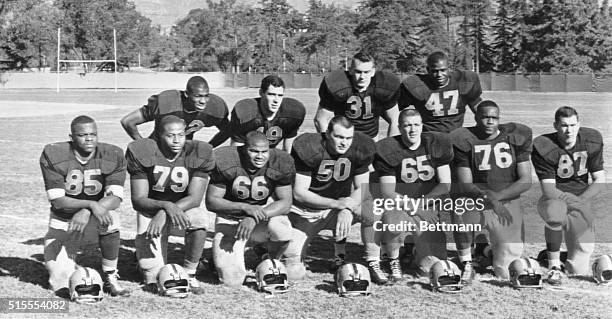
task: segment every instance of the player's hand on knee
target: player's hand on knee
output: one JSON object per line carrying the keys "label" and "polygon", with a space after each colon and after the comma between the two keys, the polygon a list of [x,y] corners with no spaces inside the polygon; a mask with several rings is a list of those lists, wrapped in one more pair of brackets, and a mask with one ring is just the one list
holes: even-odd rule
{"label": "player's hand on knee", "polygon": [[335,233],[337,239],[342,239],[347,237],[349,233],[352,224],[353,216],[351,211],[347,209],[343,209],[345,210],[341,210],[338,214]]}
{"label": "player's hand on knee", "polygon": [[246,217],[241,220],[241,221],[238,226],[236,233],[235,238],[241,240],[248,240],[250,237],[253,230],[257,224],[256,220],[254,218],[250,217]]}
{"label": "player's hand on knee", "polygon": [[594,215],[592,211],[591,206],[588,202],[579,202],[573,203],[570,205],[568,205],[570,209],[570,215],[577,217],[582,216],[582,217],[586,222],[589,227],[591,227],[595,216]]}
{"label": "player's hand on knee", "polygon": [[257,223],[268,220],[268,217],[265,212],[262,206],[256,205],[252,205],[246,204],[242,210],[249,216],[254,218],[256,222]]}
{"label": "player's hand on knee", "polygon": [[188,217],[183,210],[173,203],[168,203],[164,208],[165,212],[170,218],[172,225],[181,229],[187,229],[190,225],[190,221]]}
{"label": "player's hand on knee", "polygon": [[508,225],[512,223],[513,222],[513,218],[512,216],[506,207],[500,201],[496,200],[492,200],[491,203],[493,206],[493,210],[498,216],[499,220],[502,225]]}
{"label": "player's hand on knee", "polygon": [[166,212],[163,210],[159,210],[156,214],[151,220],[145,233],[146,238],[154,238],[160,236],[162,232],[164,226],[166,222]]}
{"label": "player's hand on knee", "polygon": [[71,220],[68,226],[68,233],[73,233],[75,240],[79,240],[82,238],[84,230],[89,221],[91,214],[90,210],[85,209],[81,209],[73,215]]}
{"label": "player's hand on knee", "polygon": [[97,202],[93,201],[90,205],[90,208],[91,212],[97,219],[102,226],[108,226],[112,224],[113,222],[112,216],[108,210]]}

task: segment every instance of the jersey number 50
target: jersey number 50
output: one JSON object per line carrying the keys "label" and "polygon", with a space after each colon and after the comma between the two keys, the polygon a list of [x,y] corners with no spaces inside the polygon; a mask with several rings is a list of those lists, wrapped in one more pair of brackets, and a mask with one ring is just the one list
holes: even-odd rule
{"label": "jersey number 50", "polygon": [[351,161],[347,158],[340,158],[336,161],[332,160],[323,160],[320,165],[317,174],[317,180],[324,182],[329,181],[333,177],[337,181],[344,181],[349,177],[351,168]]}
{"label": "jersey number 50", "polygon": [[240,176],[234,179],[232,186],[232,191],[235,196],[240,199],[244,200],[250,197],[255,200],[259,201],[267,198],[269,194],[269,190],[264,176],[256,176],[252,181],[246,176]]}

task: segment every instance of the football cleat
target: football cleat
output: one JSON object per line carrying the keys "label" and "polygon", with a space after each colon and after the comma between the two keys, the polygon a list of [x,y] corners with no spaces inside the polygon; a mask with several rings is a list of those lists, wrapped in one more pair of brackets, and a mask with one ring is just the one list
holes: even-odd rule
{"label": "football cleat", "polygon": [[165,264],[160,270],[157,276],[158,291],[160,295],[175,298],[183,298],[187,297],[190,291],[189,276],[184,269],[184,268],[177,264]]}
{"label": "football cleat", "polygon": [[276,259],[271,259],[269,258],[264,260],[257,266],[255,274],[259,291],[273,294],[278,293],[286,293],[289,289],[287,271],[285,265],[280,261]]}
{"label": "football cleat", "polygon": [[[540,264],[543,267],[549,267],[548,258],[548,254],[546,249],[539,251],[537,258],[536,259]],[[562,264],[566,262],[568,254],[567,251],[561,251],[560,254],[560,260]]]}
{"label": "football cleat", "polygon": [[555,286],[559,286],[562,284],[562,280],[563,274],[560,268],[556,267],[552,267],[552,268],[548,270],[546,282],[547,281],[548,284]]}
{"label": "football cleat", "polygon": [[341,266],[338,270],[335,277],[336,279],[336,283],[339,295],[343,297],[359,296],[362,295],[367,296],[371,294],[371,283],[370,274],[367,268],[361,264],[353,263],[349,263]]}
{"label": "football cleat", "polygon": [[461,273],[461,283],[466,286],[471,284],[474,279],[476,275],[476,272],[473,266],[472,261],[468,261],[463,263],[463,270]]}
{"label": "football cleat", "polygon": [[205,291],[201,286],[199,281],[196,277],[195,275],[189,275],[188,284],[189,282],[190,292],[196,295],[200,295],[205,293]]}
{"label": "football cleat", "polygon": [[542,288],[542,274],[540,270],[540,266],[537,261],[531,258],[519,258],[512,261],[508,268],[511,283],[514,288]]}
{"label": "football cleat", "polygon": [[368,264],[368,268],[371,275],[372,281],[377,284],[382,285],[387,284],[388,280],[387,274],[382,270],[380,265],[380,261],[376,260],[374,261],[369,261]]}
{"label": "football cleat", "polygon": [[440,260],[434,264],[431,268],[429,277],[431,286],[433,291],[452,293],[457,293],[462,291],[463,286],[461,272],[456,264],[448,260]]}
{"label": "football cleat", "polygon": [[603,255],[596,258],[592,266],[593,277],[598,284],[603,285],[608,285],[612,284],[612,255]]}
{"label": "football cleat", "polygon": [[130,291],[122,287],[121,286],[118,281],[119,277],[117,270],[110,272],[104,272],[105,278],[103,286],[103,291],[113,297],[117,296],[121,296],[126,297],[130,295]]}
{"label": "football cleat", "polygon": [[401,280],[402,276],[402,271],[400,261],[399,259],[390,259],[389,264],[390,269],[391,273],[391,280],[396,281]]}
{"label": "football cleat", "polygon": [[89,304],[102,301],[103,297],[103,284],[99,273],[94,269],[87,267],[77,267],[70,277],[69,282],[69,287],[70,299],[78,303]]}

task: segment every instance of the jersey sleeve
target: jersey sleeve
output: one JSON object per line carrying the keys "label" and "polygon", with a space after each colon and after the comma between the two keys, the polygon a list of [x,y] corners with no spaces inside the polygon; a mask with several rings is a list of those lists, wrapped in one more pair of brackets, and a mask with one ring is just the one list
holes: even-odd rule
{"label": "jersey sleeve", "polygon": [[49,200],[51,200],[65,196],[65,175],[61,172],[54,166],[49,154],[48,153],[50,150],[50,146],[46,146],[42,153],[39,161],[43,177],[45,189],[47,193]]}
{"label": "jersey sleeve", "polygon": [[470,159],[471,147],[468,141],[468,136],[469,132],[464,128],[460,128],[451,132],[450,135],[453,151],[453,162],[456,166],[461,167],[471,167]]}
{"label": "jersey sleeve", "polygon": [[381,101],[381,105],[383,110],[385,111],[395,106],[398,102],[399,94],[399,90],[401,83],[395,74],[386,72],[377,72],[376,85],[375,92],[377,99]]}
{"label": "jersey sleeve", "polygon": [[380,176],[395,176],[395,172],[393,167],[389,165],[381,155],[377,152],[374,157],[373,164],[374,169],[378,172]]}
{"label": "jersey sleeve", "polygon": [[295,124],[291,127],[293,128],[285,134],[285,138],[293,138],[297,136],[299,129],[303,123],[306,113],[304,105],[299,101],[291,98],[287,98],[290,106],[290,116]]}
{"label": "jersey sleeve", "polygon": [[333,95],[329,90],[329,89],[326,83],[327,79],[324,79],[321,84],[318,93],[320,99],[319,106],[329,111],[334,112],[338,107],[337,103],[338,104]]}
{"label": "jersey sleeve", "polygon": [[534,145],[532,154],[531,159],[533,165],[535,169],[536,174],[540,180],[549,179],[556,179],[556,163],[548,159],[547,156],[550,152],[552,148],[552,143],[549,139],[544,136],[540,136],[535,138],[532,145]]}
{"label": "jersey sleeve", "polygon": [[450,164],[454,157],[453,147],[449,135],[447,134],[435,132],[423,133],[428,135],[428,140],[429,148],[428,152],[430,155],[432,163],[435,167],[437,167]]}
{"label": "jersey sleeve", "polygon": [[148,179],[145,165],[141,162],[137,153],[139,148],[137,142],[141,140],[137,140],[129,144],[126,153],[125,157],[127,162],[127,171],[129,172],[131,179]]}
{"label": "jersey sleeve", "polygon": [[604,164],[603,155],[603,139],[600,133],[596,130],[587,128],[583,128],[584,132],[588,134],[587,141],[587,145],[589,153],[587,159],[587,167],[590,173],[604,170],[603,162]]}
{"label": "jersey sleeve", "polygon": [[271,149],[271,158],[272,160],[269,164],[268,173],[268,177],[272,179],[280,186],[292,185],[295,180],[296,171],[293,158],[288,154],[281,150]]}
{"label": "jersey sleeve", "polygon": [[472,106],[472,107],[479,103],[482,99],[481,100],[482,90],[480,80],[478,74],[474,72],[469,71],[465,71],[466,82],[471,83],[471,88],[467,91],[465,95],[468,105]]}
{"label": "jersey sleeve", "polygon": [[109,157],[108,161],[109,166],[109,171],[105,178],[105,196],[113,195],[123,199],[123,187],[125,183],[127,165],[126,160],[121,149],[115,146],[110,146],[107,152]]}
{"label": "jersey sleeve", "polygon": [[370,137],[360,132],[355,132],[355,138],[354,143],[358,143],[355,151],[357,166],[355,170],[355,174],[358,175],[365,173],[369,171],[369,166],[372,164],[376,150],[374,142]]}
{"label": "jersey sleeve", "polygon": [[153,95],[149,97],[146,105],[142,106],[140,110],[143,117],[147,122],[155,120],[155,119],[159,114],[158,99],[158,95]]}
{"label": "jersey sleeve", "polygon": [[246,134],[243,133],[243,127],[241,124],[237,114],[236,113],[236,107],[232,110],[230,124],[229,124],[231,135],[232,140],[233,140],[239,143],[245,143],[246,141]]}
{"label": "jersey sleeve", "polygon": [[213,150],[211,145],[205,142],[201,141],[187,141],[193,145],[185,147],[190,147],[191,151],[187,155],[187,164],[190,168],[194,169],[192,176],[196,177],[207,178],[209,173],[214,170],[215,166],[215,162],[213,154]]}

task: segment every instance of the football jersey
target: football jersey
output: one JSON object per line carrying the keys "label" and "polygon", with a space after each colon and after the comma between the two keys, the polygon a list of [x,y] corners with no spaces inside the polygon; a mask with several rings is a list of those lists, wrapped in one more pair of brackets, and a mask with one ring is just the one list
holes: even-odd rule
{"label": "football jersey", "polygon": [[[339,155],[333,155],[328,152],[325,146],[325,133],[306,133],[299,136],[294,142],[291,154],[295,161],[296,172],[303,175],[311,176],[311,182],[309,190],[321,196],[334,199],[349,196],[351,193],[351,189],[354,176],[368,172],[368,167],[372,163],[375,151],[375,145],[373,140],[365,134],[356,131],[350,147],[345,154]],[[308,205],[301,205],[307,208]]]}
{"label": "football jersey", "polygon": [[376,143],[376,154],[374,159],[373,166],[380,176],[394,176],[396,179],[396,192],[413,197],[419,197],[427,194],[439,183],[436,173],[436,169],[441,166],[448,165],[453,158],[453,154],[452,145],[447,134],[430,132],[432,133],[422,133],[420,146],[414,150],[409,149],[403,141],[400,135],[386,138]]}
{"label": "football jersey", "polygon": [[149,184],[149,198],[157,200],[175,202],[188,195],[188,189],[189,183],[192,177],[199,177],[206,178],[208,174],[214,167],[214,162],[212,148],[209,144],[201,141],[186,141],[185,145],[181,153],[175,159],[171,160],[167,159],[161,151],[156,141],[151,139],[139,139],[131,142],[128,146],[126,153],[128,171],[132,179],[147,179]]}
{"label": "football jersey", "polygon": [[228,108],[224,100],[215,94],[210,94],[208,102],[204,110],[200,111],[186,112],[182,106],[186,101],[185,91],[168,90],[160,93],[160,94],[149,97],[147,105],[142,106],[140,110],[143,117],[146,121],[155,121],[155,127],[149,138],[156,138],[156,132],[160,129],[159,124],[162,118],[167,115],[174,115],[184,120],[187,126],[186,129],[187,139],[192,140],[194,133],[205,127],[215,126],[222,130],[227,130],[229,123],[228,117],[229,113]]}
{"label": "football jersey", "polygon": [[413,106],[421,115],[423,120],[423,132],[432,131],[448,133],[456,129],[462,127],[466,110],[466,105],[474,105],[479,102],[482,91],[479,78],[477,74],[470,71],[455,70],[449,73],[449,83],[443,87],[437,87],[427,74],[419,74],[410,76],[403,81],[400,90],[398,101],[398,105],[400,110]]}
{"label": "football jersey", "polygon": [[[123,152],[119,147],[104,143],[98,143],[94,154],[85,164],[81,163],[76,157],[71,142],[61,142],[46,145],[40,157],[40,163],[46,191],[50,200],[65,196],[76,199],[97,201],[106,196],[113,195],[123,198],[123,188],[126,176],[126,163],[123,157]],[[72,212],[64,212],[51,207],[52,211],[61,218],[68,218],[72,217]]]}
{"label": "football jersey", "polygon": [[456,166],[470,168],[473,178],[473,183],[482,188],[498,191],[507,187],[519,178],[517,171],[517,163],[529,161],[532,148],[532,133],[530,128],[521,124],[513,123],[499,124],[499,135],[492,140],[480,139],[477,135],[475,127],[467,127],[454,130],[450,135],[454,150],[454,162]]}
{"label": "football jersey", "polygon": [[591,128],[581,127],[578,132],[576,143],[572,149],[566,150],[560,146],[556,132],[542,135],[534,139],[534,147],[532,161],[537,175],[540,180],[547,179],[555,179],[557,188],[564,192],[569,192],[576,195],[582,194],[588,188],[589,172],[591,173],[603,170],[603,142],[601,134],[596,130]]}
{"label": "football jersey", "polygon": [[341,70],[336,70],[327,75],[323,80],[319,88],[320,106],[321,107],[335,113],[333,115],[342,115],[347,117],[354,125],[356,131],[364,133],[373,138],[377,137],[379,130],[379,123],[380,115],[389,109],[396,105],[400,83],[399,79],[391,73],[380,71],[375,72],[367,89],[363,92],[358,92],[353,86],[350,79],[351,75],[347,71]]}
{"label": "football jersey", "polygon": [[[214,155],[216,164],[215,168],[211,174],[211,184],[224,188],[226,189],[224,199],[234,202],[244,202],[253,205],[265,205],[269,197],[272,196],[277,186],[281,186],[292,185],[295,179],[295,171],[294,162],[290,155],[281,150],[274,149],[270,149],[269,158],[265,166],[252,172],[246,169],[249,165],[249,159],[243,151],[244,146],[225,146],[215,150]],[[231,219],[240,218],[240,216],[220,213]]]}
{"label": "football jersey", "polygon": [[232,111],[231,124],[232,139],[241,143],[246,143],[246,136],[249,132],[257,130],[265,134],[270,143],[270,147],[273,148],[284,138],[292,138],[296,136],[299,128],[303,123],[306,111],[304,105],[300,102],[291,98],[283,98],[281,105],[273,119],[267,120],[262,114],[260,108],[261,98],[243,99],[237,103]]}

